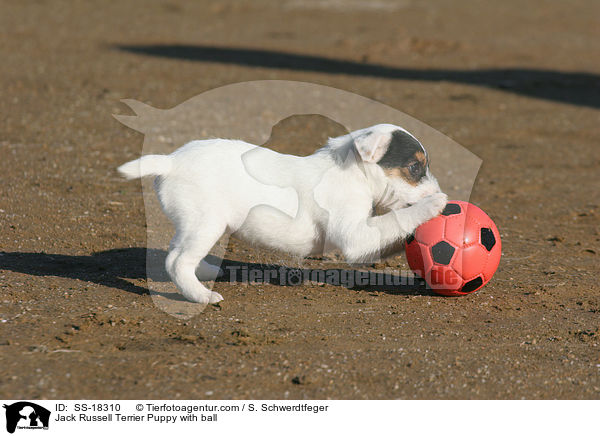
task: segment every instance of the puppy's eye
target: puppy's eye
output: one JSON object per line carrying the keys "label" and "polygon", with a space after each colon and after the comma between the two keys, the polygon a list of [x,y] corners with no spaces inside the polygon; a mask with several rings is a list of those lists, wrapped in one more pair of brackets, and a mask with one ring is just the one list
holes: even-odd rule
{"label": "puppy's eye", "polygon": [[415,162],[408,167],[409,171],[412,176],[417,176],[420,174],[421,168],[420,164],[416,162]]}

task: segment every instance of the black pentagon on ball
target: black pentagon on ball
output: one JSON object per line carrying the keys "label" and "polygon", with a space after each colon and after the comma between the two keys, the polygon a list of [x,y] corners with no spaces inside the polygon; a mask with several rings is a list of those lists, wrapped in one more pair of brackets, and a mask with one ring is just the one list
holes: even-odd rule
{"label": "black pentagon on ball", "polygon": [[455,249],[452,245],[445,241],[441,241],[436,244],[431,248],[432,258],[436,263],[444,265],[448,265],[450,262],[454,253]]}
{"label": "black pentagon on ball", "polygon": [[493,248],[496,242],[492,229],[488,228],[481,228],[481,236],[480,234],[482,246],[483,245],[489,252]]}
{"label": "black pentagon on ball", "polygon": [[474,291],[480,287],[483,283],[483,281],[481,277],[476,277],[478,278],[473,279],[468,282],[462,287],[461,292],[465,293],[469,293]]}
{"label": "black pentagon on ball", "polygon": [[448,203],[445,207],[443,211],[442,210],[441,215],[447,216],[455,214],[460,214],[461,212],[461,208],[459,204],[455,203]]}

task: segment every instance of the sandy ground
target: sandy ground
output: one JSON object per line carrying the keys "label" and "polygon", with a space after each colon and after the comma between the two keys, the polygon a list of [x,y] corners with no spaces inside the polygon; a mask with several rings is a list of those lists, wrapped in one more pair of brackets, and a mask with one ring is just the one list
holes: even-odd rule
{"label": "sandy ground", "polygon": [[[599,172],[600,108],[600,3],[589,1],[500,2],[333,1],[206,1],[190,3],[169,1],[93,2],[5,0],[0,15],[0,181],[0,394],[7,398],[130,398],[485,399],[600,398]],[[161,108],[170,108],[204,91],[227,84],[258,79],[298,80],[333,86],[378,100],[420,119],[480,156],[484,160],[471,199],[494,219],[502,233],[504,257],[492,282],[479,293],[463,298],[441,298],[421,289],[352,289],[330,286],[287,286],[218,282],[214,288],[225,296],[225,303],[184,321],[157,309],[147,290],[145,217],[140,182],[122,182],[114,168],[141,153],[143,136],[117,122],[111,115],[132,113],[118,100],[132,97]],[[336,127],[320,117],[291,118],[276,128],[284,151],[306,155]],[[260,253],[233,242],[225,255],[229,262],[261,262]],[[406,268],[402,255],[388,260],[388,267]],[[319,269],[319,260],[308,260],[305,265]]]}

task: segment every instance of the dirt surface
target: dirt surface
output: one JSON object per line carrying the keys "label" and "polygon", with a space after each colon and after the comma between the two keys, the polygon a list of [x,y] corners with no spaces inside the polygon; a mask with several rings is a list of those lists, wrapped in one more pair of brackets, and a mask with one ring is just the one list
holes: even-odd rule
{"label": "dirt surface", "polygon": [[[5,0],[0,15],[0,127],[0,397],[18,399],[131,398],[482,399],[600,399],[600,287],[598,280],[600,253],[600,85],[600,4],[594,1],[489,2],[295,1],[178,2],[170,1],[94,2]],[[484,160],[471,199],[495,219],[503,239],[503,259],[494,280],[480,292],[461,298],[441,298],[421,289],[352,289],[330,286],[287,286],[218,282],[214,288],[226,298],[223,304],[184,321],[158,310],[146,289],[146,229],[140,182],[123,182],[114,171],[119,164],[139,156],[144,137],[114,120],[112,113],[131,114],[119,99],[135,98],[162,108],[170,108],[208,89],[226,84],[257,79],[290,79],[324,84],[367,96],[408,113],[453,138]],[[334,125],[318,117],[299,117],[278,125],[283,151],[305,154],[315,149]],[[226,256],[229,262],[261,262],[259,253],[233,242]],[[406,269],[403,255],[388,260],[388,267]],[[319,269],[319,260],[308,260],[305,265]]]}

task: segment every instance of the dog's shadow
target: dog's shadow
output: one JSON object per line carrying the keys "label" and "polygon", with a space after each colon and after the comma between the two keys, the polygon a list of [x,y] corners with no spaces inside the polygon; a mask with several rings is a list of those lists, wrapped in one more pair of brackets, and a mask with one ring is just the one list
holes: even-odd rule
{"label": "dog's shadow", "polygon": [[[113,249],[82,256],[72,255],[25,252],[0,252],[0,269],[41,277],[63,277],[115,288],[140,295],[149,293],[148,289],[131,282],[130,280],[149,279],[159,282],[168,282],[169,278],[164,268],[164,261],[167,251],[134,247],[133,248]],[[397,295],[435,295],[424,282],[407,275],[392,274],[384,271],[371,271],[367,273],[357,269],[318,269],[296,268],[290,266],[236,261],[208,256],[207,261],[221,266],[225,274],[215,281],[233,283],[263,283],[284,287],[293,286],[302,286],[303,280],[336,286],[340,286],[357,291],[374,291]],[[163,296],[169,299],[186,301],[179,293],[165,293]],[[150,263],[147,269],[147,259]]]}

